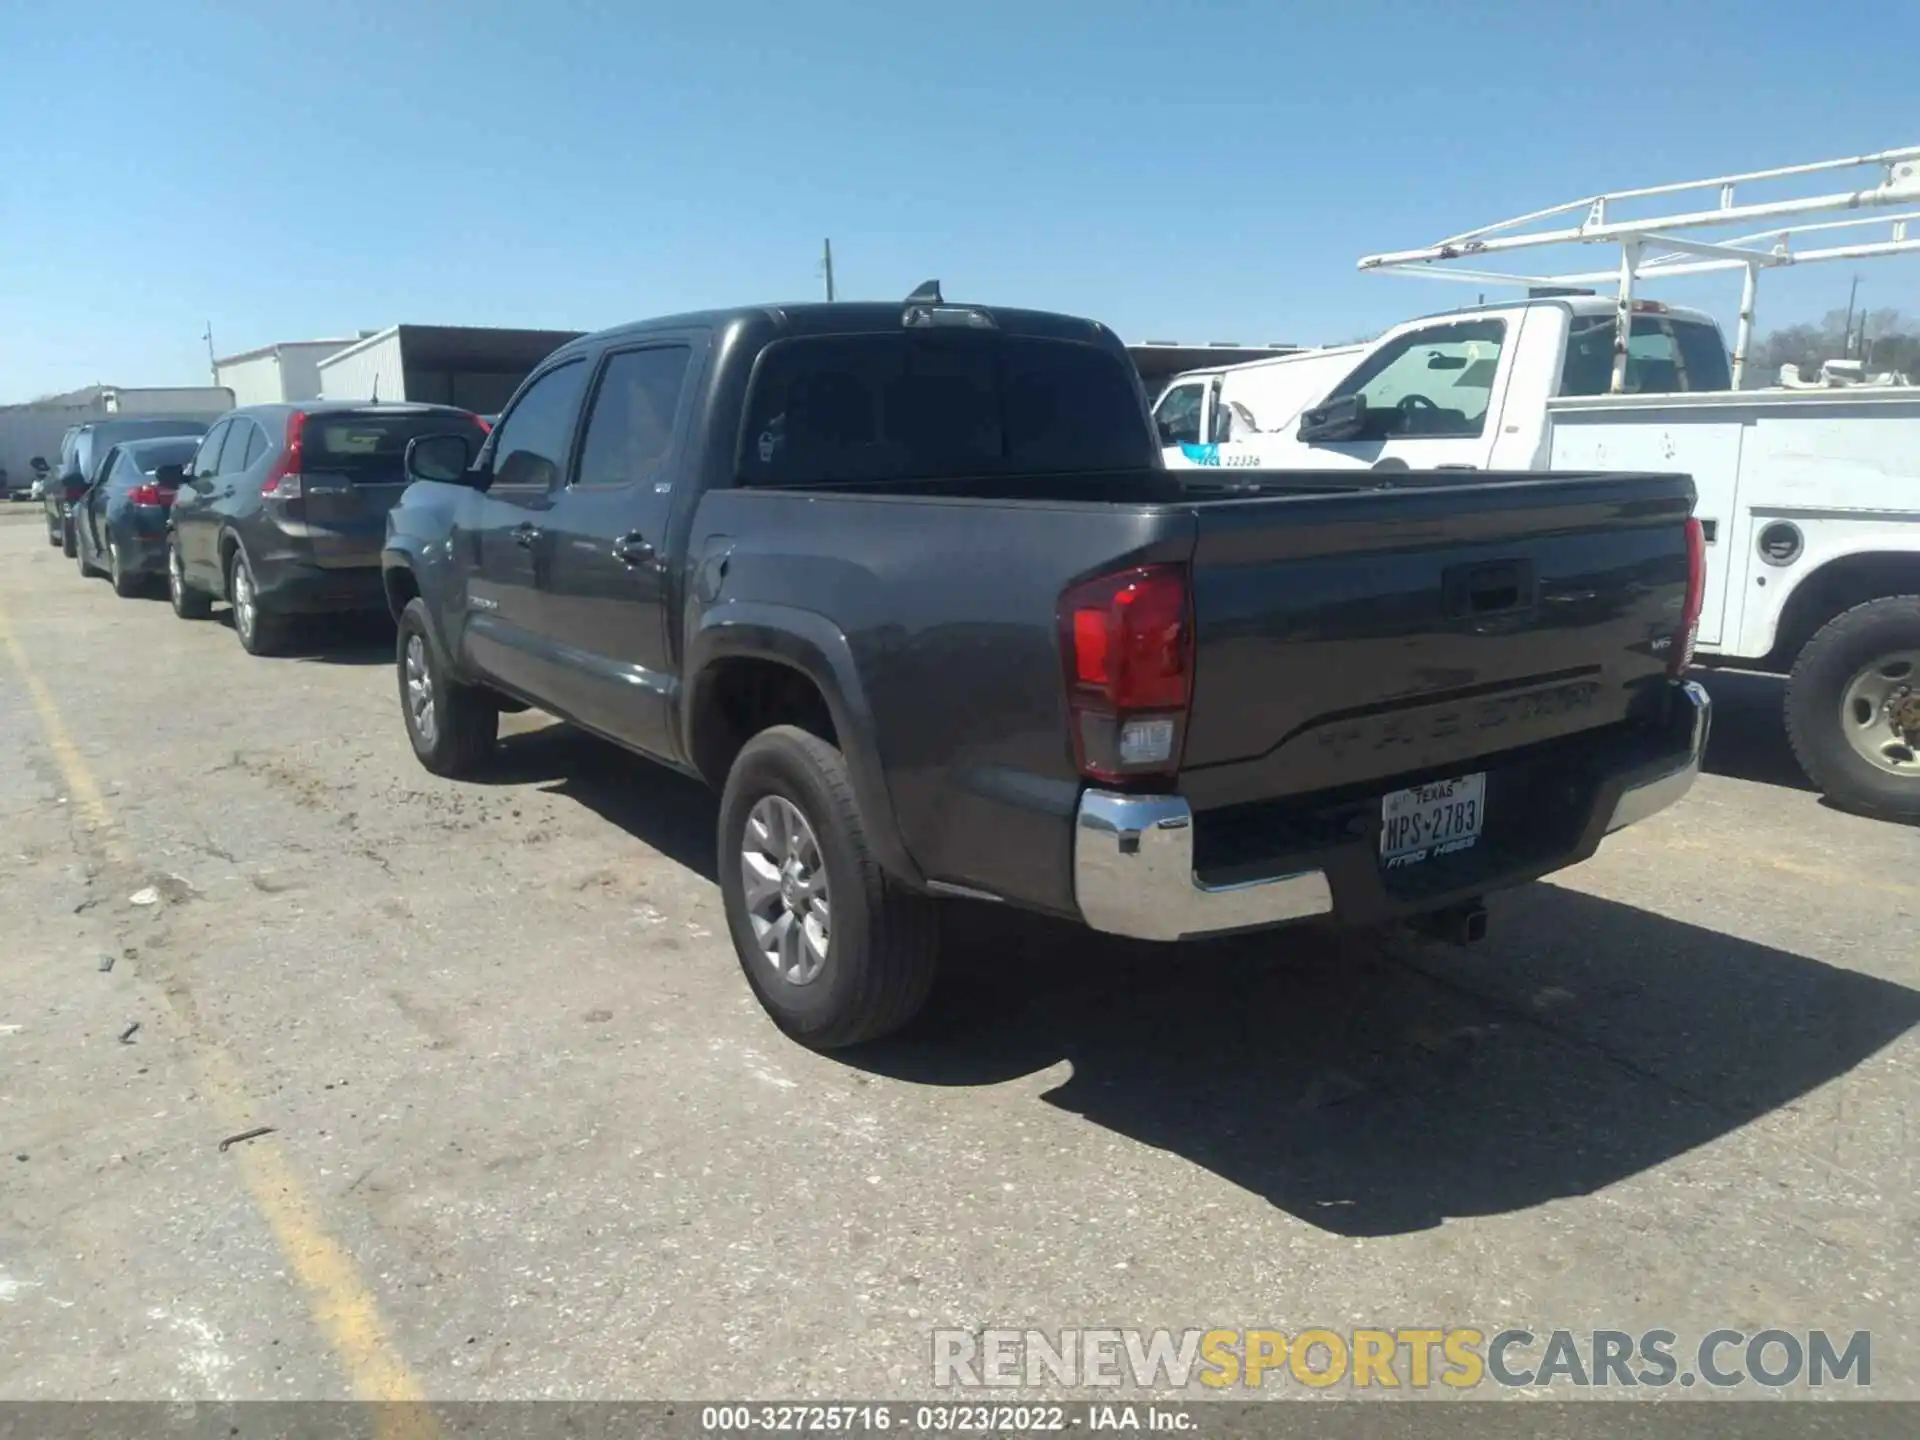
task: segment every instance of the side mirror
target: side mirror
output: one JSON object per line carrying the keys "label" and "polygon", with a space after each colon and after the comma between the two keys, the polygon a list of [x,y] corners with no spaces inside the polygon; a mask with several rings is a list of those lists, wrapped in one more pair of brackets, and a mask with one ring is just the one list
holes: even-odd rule
{"label": "side mirror", "polygon": [[43,478],[51,468],[43,456],[36,455],[29,461],[29,466],[36,476]]}
{"label": "side mirror", "polygon": [[1320,406],[1309,409],[1302,414],[1297,434],[1301,441],[1309,443],[1333,442],[1357,438],[1363,434],[1366,426],[1367,408],[1363,395],[1355,394],[1333,399]]}
{"label": "side mirror", "polygon": [[459,484],[485,489],[484,478],[469,470],[475,453],[468,436],[456,433],[419,436],[407,443],[404,458],[405,469],[409,480]]}
{"label": "side mirror", "polygon": [[186,481],[184,465],[177,463],[159,465],[154,473],[154,480],[157,485],[178,487]]}

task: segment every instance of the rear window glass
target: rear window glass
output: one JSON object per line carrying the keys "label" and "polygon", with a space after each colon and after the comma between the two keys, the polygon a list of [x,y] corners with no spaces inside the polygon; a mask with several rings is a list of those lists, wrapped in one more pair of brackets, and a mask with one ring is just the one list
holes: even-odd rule
{"label": "rear window glass", "polygon": [[973,332],[891,333],[798,338],[771,345],[756,368],[741,449],[740,475],[746,484],[780,485],[1015,473],[1065,473],[1153,464],[1157,454],[1143,420],[1137,376],[1121,357],[1086,343]]}
{"label": "rear window glass", "polygon": [[[1658,394],[1726,390],[1731,385],[1730,364],[1717,328],[1706,323],[1641,314],[1632,320],[1624,390],[1630,394]],[[1560,393],[1569,396],[1599,395],[1610,393],[1615,325],[1613,315],[1576,315],[1572,319]]]}
{"label": "rear window glass", "polygon": [[198,439],[184,439],[177,441],[143,443],[124,452],[143,473],[151,475],[162,465],[184,464],[194,456],[199,444]]}
{"label": "rear window glass", "polygon": [[350,413],[308,416],[303,426],[301,464],[304,471],[343,475],[360,483],[405,483],[404,456],[408,442],[423,436],[454,433],[467,435],[475,452],[485,439],[484,429],[473,415],[447,412],[439,413],[386,415]]}

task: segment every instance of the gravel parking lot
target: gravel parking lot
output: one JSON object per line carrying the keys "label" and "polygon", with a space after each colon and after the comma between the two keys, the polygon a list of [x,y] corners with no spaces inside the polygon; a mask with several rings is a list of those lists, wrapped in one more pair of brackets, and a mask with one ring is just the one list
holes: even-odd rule
{"label": "gravel parking lot", "polygon": [[77,577],[23,505],[0,520],[0,927],[7,936],[0,1016],[0,1396],[19,1398],[908,1396],[928,1393],[933,1327],[1437,1325],[1872,1331],[1874,1395],[1920,1398],[1914,1275],[1920,1225],[1909,1111],[1920,1061],[1920,832],[1836,813],[1803,788],[1778,730],[1775,681],[1721,674],[1711,773],[1679,807],[1611,843],[1592,863],[1492,901],[1492,935],[1479,948],[1293,933],[1160,948],[955,904],[937,1012],[909,1037],[830,1059],[784,1041],[750,998],[725,937],[714,878],[714,803],[700,788],[533,714],[515,716],[485,784],[436,780],[407,751],[384,629],[333,626],[289,659],[248,659],[223,619],[195,624]]}

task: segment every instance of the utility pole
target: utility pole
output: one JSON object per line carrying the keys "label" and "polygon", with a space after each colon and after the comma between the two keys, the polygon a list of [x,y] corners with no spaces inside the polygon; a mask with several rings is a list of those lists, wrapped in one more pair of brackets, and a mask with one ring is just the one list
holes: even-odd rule
{"label": "utility pole", "polygon": [[1846,321],[1843,333],[1843,353],[1845,357],[1852,357],[1854,347],[1853,326],[1859,277],[1857,274],[1852,278],[1846,315]]}
{"label": "utility pole", "polygon": [[203,338],[206,343],[211,377],[215,384],[218,384],[218,370],[210,319],[206,324]]}
{"label": "utility pole", "polygon": [[826,300],[832,303],[835,299],[835,288],[831,240],[828,238],[823,241],[823,257],[822,268],[825,282]]}

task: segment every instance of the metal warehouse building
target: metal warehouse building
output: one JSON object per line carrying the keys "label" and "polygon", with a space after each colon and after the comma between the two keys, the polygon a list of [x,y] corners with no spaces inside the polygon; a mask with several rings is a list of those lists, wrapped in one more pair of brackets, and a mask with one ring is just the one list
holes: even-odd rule
{"label": "metal warehouse building", "polygon": [[217,383],[231,389],[237,406],[315,399],[321,396],[319,364],[324,358],[357,342],[354,337],[332,339],[276,343],[214,361]]}
{"label": "metal warehouse building", "polygon": [[319,397],[329,400],[407,401],[452,404],[483,414],[497,414],[532,368],[558,347],[578,337],[580,332],[565,332],[398,324],[368,336],[319,360]]}

